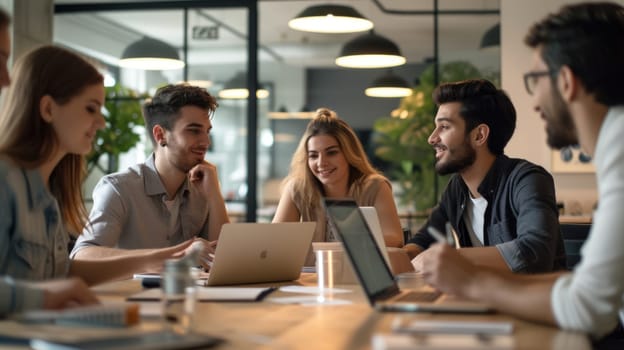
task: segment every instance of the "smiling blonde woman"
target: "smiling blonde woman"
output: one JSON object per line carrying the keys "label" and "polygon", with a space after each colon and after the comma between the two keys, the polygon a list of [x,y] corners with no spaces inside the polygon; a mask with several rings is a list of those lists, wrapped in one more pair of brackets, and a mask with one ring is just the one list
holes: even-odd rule
{"label": "smiling blonde woman", "polygon": [[[390,182],[371,165],[358,138],[352,128],[333,111],[325,108],[317,109],[314,119],[310,121],[294,155],[290,167],[290,171],[283,183],[282,193],[273,222],[316,221],[317,225],[313,241],[335,241],[336,239],[328,228],[327,220],[320,201],[322,197],[335,198],[352,198],[361,206],[374,206],[377,211],[384,236],[386,245],[390,247],[402,247],[402,230],[393,197]],[[306,260],[306,265],[314,265],[314,258],[310,251]]]}

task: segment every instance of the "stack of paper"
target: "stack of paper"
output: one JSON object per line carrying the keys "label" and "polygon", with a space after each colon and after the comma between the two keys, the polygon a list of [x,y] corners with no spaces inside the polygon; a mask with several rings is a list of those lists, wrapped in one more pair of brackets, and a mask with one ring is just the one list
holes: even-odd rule
{"label": "stack of paper", "polygon": [[513,324],[509,322],[485,322],[463,321],[444,321],[416,320],[404,322],[402,317],[397,317],[393,323],[393,333],[375,334],[372,340],[372,346],[373,350],[427,349],[432,350],[447,349],[470,350],[475,349],[500,350],[513,349]]}

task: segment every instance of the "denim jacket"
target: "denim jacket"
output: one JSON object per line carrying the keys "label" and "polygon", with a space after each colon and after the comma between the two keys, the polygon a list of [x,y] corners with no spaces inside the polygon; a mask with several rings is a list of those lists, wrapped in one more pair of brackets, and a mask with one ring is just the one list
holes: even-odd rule
{"label": "denim jacket", "polygon": [[[488,202],[484,220],[484,246],[496,246],[512,272],[546,272],[565,268],[565,255],[559,227],[553,178],[546,170],[525,160],[509,158],[501,154],[496,159],[477,190]],[[455,174],[450,180],[438,206],[434,209],[426,222],[408,243],[414,243],[425,249],[436,240],[425,230],[429,226],[433,226],[444,232],[445,222],[450,222],[457,233],[462,247],[472,247],[468,229],[463,219],[464,211],[470,198],[469,190],[460,175]]]}
{"label": "denim jacket", "polygon": [[28,285],[28,283],[21,281],[16,281],[9,276],[0,276],[0,317],[3,317],[12,313],[35,309],[41,309],[43,305],[44,292],[43,289],[38,289]]}
{"label": "denim jacket", "polygon": [[69,269],[68,246],[69,235],[64,226],[60,211],[56,200],[46,188],[37,169],[28,170],[18,167],[5,157],[0,159],[0,275],[8,275],[16,279],[23,279],[40,280],[67,276]]}

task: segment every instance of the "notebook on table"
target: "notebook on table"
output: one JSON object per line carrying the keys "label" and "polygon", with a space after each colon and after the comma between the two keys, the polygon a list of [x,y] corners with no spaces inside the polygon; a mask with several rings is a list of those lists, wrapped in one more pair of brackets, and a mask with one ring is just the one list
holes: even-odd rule
{"label": "notebook on table", "polygon": [[229,223],[222,226],[212,266],[206,282],[206,286],[243,284],[288,281],[298,279],[311,243],[316,224],[315,222],[290,222],[286,223]]}
{"label": "notebook on table", "polygon": [[341,240],[357,276],[370,303],[374,307],[382,311],[440,312],[467,313],[481,313],[493,311],[484,304],[469,301],[455,300],[451,297],[440,293],[427,286],[417,290],[401,291],[393,277],[389,266],[386,262],[360,209],[352,199],[323,199],[329,221]]}

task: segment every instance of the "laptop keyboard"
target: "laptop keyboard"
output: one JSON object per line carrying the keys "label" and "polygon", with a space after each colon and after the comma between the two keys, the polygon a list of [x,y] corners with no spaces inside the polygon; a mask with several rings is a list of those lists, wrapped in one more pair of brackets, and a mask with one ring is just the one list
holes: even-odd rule
{"label": "laptop keyboard", "polygon": [[432,290],[434,291],[410,291],[404,294],[393,300],[396,302],[432,302],[440,297],[442,293],[438,291]]}

